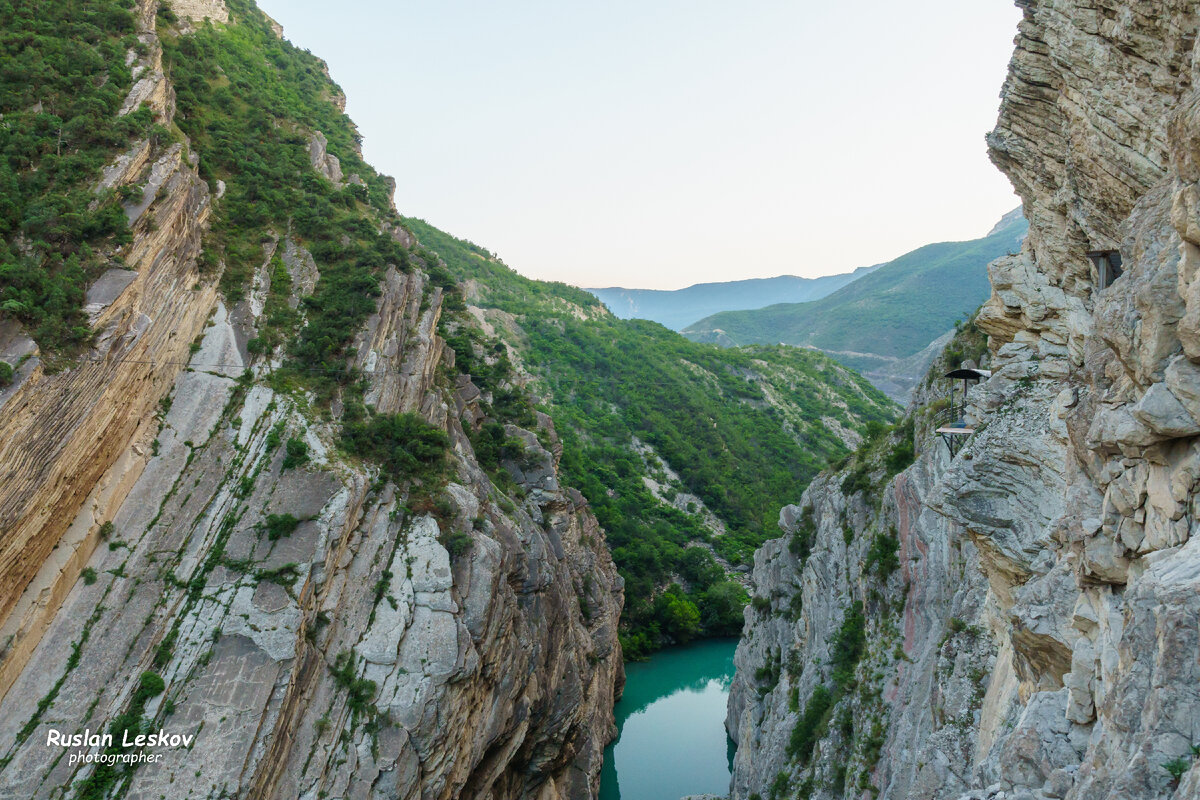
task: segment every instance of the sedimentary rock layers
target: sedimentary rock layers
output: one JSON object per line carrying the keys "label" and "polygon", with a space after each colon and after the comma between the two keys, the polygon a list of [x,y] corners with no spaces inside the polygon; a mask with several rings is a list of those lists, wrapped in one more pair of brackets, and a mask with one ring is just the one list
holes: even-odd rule
{"label": "sedimentary rock layers", "polygon": [[[604,747],[615,733],[611,707],[624,679],[616,628],[624,594],[599,525],[581,494],[558,484],[560,445],[550,420],[539,414],[529,430],[507,425],[505,460],[483,469],[470,438],[484,416],[479,387],[454,369],[454,353],[438,335],[445,291],[406,263],[383,263],[376,309],[355,336],[348,366],[363,371],[363,399],[378,415],[412,414],[448,444],[439,475],[397,474],[341,450],[342,391],[322,401],[301,386],[277,384],[284,348],[251,356],[249,342],[268,328],[267,301],[286,303],[301,327],[323,270],[297,233],[268,230],[248,298],[227,305],[214,286],[221,268],[197,269],[209,217],[225,186],[201,181],[189,142],[158,147],[138,141],[96,179],[100,187],[137,186],[125,206],[134,239],[119,253],[126,265],[99,278],[87,295],[95,346],[67,368],[51,374],[35,356],[22,362],[0,406],[0,797],[181,797],[594,798]],[[151,747],[162,759],[131,769],[79,762],[61,748],[46,747],[46,731],[106,731],[112,726],[138,726],[196,737],[190,747]],[[161,121],[170,123],[175,97],[154,32],[157,2],[145,0],[139,12],[143,50],[128,111],[147,101]],[[172,2],[178,17],[233,25],[223,2]],[[4,355],[35,352],[21,332],[6,327],[0,334]],[[378,226],[407,249],[417,246],[411,234],[392,222]],[[292,291],[270,286],[284,269]]]}
{"label": "sedimentary rock layers", "polygon": [[[914,518],[900,498],[917,490],[919,550],[899,551],[903,570],[927,563],[930,555],[958,551],[966,561],[961,587],[921,586],[924,581],[957,580],[951,573],[914,574],[904,608],[906,658],[884,659],[871,652],[856,676],[881,669],[887,712],[877,765],[867,780],[888,797],[1150,798],[1200,795],[1194,745],[1200,745],[1200,630],[1200,551],[1195,534],[1200,483],[1200,349],[1197,344],[1200,202],[1195,49],[1200,13],[1192,2],[1147,3],[1027,2],[996,128],[989,138],[992,156],[1020,193],[1031,230],[1021,252],[991,265],[993,295],[978,317],[990,337],[992,378],[973,393],[970,416],[978,431],[952,461],[928,453],[880,494],[874,525]],[[756,753],[755,732],[795,726],[802,714],[769,691],[756,701],[750,691],[766,645],[817,655],[836,630],[806,599],[799,621],[783,631],[752,616],[739,661],[741,688],[734,696],[741,740],[734,796],[766,795],[778,768],[795,781],[812,776],[811,797],[832,797],[840,738],[832,730],[821,743],[813,771]],[[844,604],[859,602],[872,618],[872,586],[853,579],[862,552],[842,552],[823,524],[828,508],[855,517],[841,487],[816,482],[801,502],[817,520],[817,546],[806,567],[774,575],[759,566],[760,594],[823,574],[851,576],[832,593]],[[1108,286],[1089,259],[1089,251],[1119,251],[1123,274]],[[949,703],[957,674],[972,674],[977,693],[953,712]],[[945,630],[936,666],[908,644]],[[914,587],[931,602],[915,605]],[[894,586],[873,589],[886,600]],[[887,615],[874,614],[881,631]]]}

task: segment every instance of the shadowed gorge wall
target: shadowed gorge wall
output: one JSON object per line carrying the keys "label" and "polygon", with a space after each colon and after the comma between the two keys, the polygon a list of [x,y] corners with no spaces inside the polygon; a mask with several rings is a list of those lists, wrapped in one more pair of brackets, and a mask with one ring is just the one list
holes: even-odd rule
{"label": "shadowed gorge wall", "polygon": [[[989,338],[992,378],[972,391],[968,417],[976,432],[953,460],[929,431],[941,399],[919,391],[912,408],[920,454],[917,463],[889,482],[878,464],[855,481],[852,470],[819,479],[781,520],[789,539],[770,544],[757,556],[754,592],[767,600],[762,611],[748,610],[728,724],[741,743],[734,778],[734,797],[835,797],[875,790],[883,797],[1010,798],[1185,798],[1200,794],[1194,745],[1200,744],[1200,706],[1196,695],[1200,561],[1194,533],[1200,472],[1196,283],[1196,35],[1200,19],[1192,3],[1021,2],[1024,11],[996,128],[988,137],[992,156],[1022,196],[1031,231],[1021,250],[990,265],[992,294],[976,321]],[[1086,253],[1120,249],[1124,275],[1102,287]],[[867,633],[848,676],[836,667],[857,612]]]}

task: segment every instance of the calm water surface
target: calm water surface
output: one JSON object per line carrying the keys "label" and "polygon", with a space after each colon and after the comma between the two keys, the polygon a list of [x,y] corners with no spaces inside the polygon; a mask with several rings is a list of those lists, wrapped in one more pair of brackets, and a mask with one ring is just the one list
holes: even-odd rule
{"label": "calm water surface", "polygon": [[619,737],[606,751],[599,800],[677,800],[684,795],[710,793],[724,795],[728,792],[733,749],[723,726],[729,687],[734,674],[733,659],[737,639],[722,639],[661,651],[648,662],[628,664],[624,695],[615,708]]}

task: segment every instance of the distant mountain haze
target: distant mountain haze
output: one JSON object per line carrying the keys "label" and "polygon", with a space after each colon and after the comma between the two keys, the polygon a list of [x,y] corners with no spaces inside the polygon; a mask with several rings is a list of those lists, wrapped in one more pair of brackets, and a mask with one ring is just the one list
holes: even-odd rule
{"label": "distant mountain haze", "polygon": [[723,311],[756,309],[780,302],[799,303],[820,299],[873,270],[880,265],[858,268],[854,272],[811,278],[786,275],[776,277],[696,284],[679,290],[634,289],[618,287],[586,289],[604,303],[615,316],[624,319],[635,318],[651,320],[677,331],[701,319]]}
{"label": "distant mountain haze", "polygon": [[729,346],[749,344],[785,344],[818,348],[860,371],[896,399],[905,399],[909,377],[924,373],[928,358],[914,358],[953,327],[956,321],[972,314],[990,294],[986,265],[998,257],[1017,250],[1029,227],[1019,208],[1005,215],[986,237],[974,240],[926,245],[881,266],[820,299],[802,303],[779,303],[759,309],[720,312],[686,327],[681,333],[694,340]]}

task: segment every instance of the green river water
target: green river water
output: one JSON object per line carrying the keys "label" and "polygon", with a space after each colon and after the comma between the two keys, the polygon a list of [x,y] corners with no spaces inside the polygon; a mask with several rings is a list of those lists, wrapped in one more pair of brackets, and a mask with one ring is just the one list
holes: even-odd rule
{"label": "green river water", "polygon": [[628,664],[625,691],[615,708],[619,737],[607,748],[601,779],[600,800],[677,800],[684,795],[708,793],[723,795],[728,793],[733,747],[724,728],[728,690],[734,674],[733,657],[737,639],[719,639],[661,651],[646,662]]}

